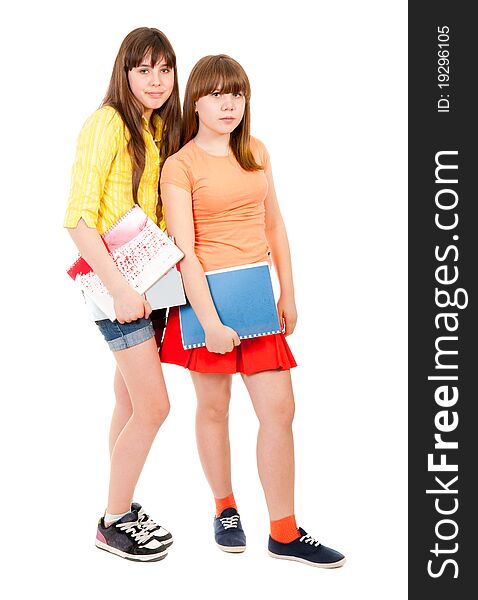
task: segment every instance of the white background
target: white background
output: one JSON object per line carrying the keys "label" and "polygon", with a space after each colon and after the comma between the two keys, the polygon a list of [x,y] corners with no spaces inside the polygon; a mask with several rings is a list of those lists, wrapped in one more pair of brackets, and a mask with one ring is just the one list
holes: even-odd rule
{"label": "white background", "polygon": [[[81,2],[21,2],[2,19],[2,207],[2,285],[3,407],[1,434],[3,474],[2,565],[10,582],[9,598],[193,598],[296,597],[406,599],[406,188],[406,2],[393,1],[237,1],[137,2],[85,0]],[[80,298],[65,272],[76,251],[62,225],[77,134],[83,122],[102,100],[119,45],[128,31],[143,25],[158,27],[166,33],[177,52],[181,93],[191,67],[203,55],[224,52],[243,64],[252,83],[252,133],[265,142],[271,155],[278,194],[291,242],[300,322],[289,342],[300,366],[293,371],[297,408],[294,428],[296,443],[296,513],[299,523],[321,541],[347,554],[345,568],[329,571],[267,557],[268,517],[255,465],[256,419],[239,378],[235,383],[231,414],[234,489],[249,543],[244,555],[225,555],[215,548],[212,534],[213,500],[196,455],[194,432],[195,400],[188,373],[170,364],[164,367],[173,410],[156,440],[135,495],[153,517],[172,530],[176,540],[166,560],[142,566],[94,549],[95,523],[105,507],[108,469],[107,433],[113,404],[112,379],[114,361],[98,331],[86,318]]]}

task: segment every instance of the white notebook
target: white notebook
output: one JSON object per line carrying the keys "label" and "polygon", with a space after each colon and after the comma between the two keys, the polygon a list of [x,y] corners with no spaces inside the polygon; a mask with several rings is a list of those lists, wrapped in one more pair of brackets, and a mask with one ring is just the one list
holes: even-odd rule
{"label": "white notebook", "polygon": [[[185,303],[180,272],[168,274],[184,255],[168,236],[145,214],[139,206],[135,205],[102,236],[103,241],[117,267],[134,290],[141,294],[146,293],[168,273],[167,283],[161,285],[172,299],[174,303],[168,306]],[[100,319],[107,317],[113,322],[116,317],[114,310],[114,302],[106,287],[87,262],[80,256],[74,264],[68,269],[68,273],[81,289],[93,314],[100,314],[92,307],[97,306],[101,313]],[[163,299],[159,300],[158,290],[152,293],[155,304],[162,304],[161,308],[167,305]]]}

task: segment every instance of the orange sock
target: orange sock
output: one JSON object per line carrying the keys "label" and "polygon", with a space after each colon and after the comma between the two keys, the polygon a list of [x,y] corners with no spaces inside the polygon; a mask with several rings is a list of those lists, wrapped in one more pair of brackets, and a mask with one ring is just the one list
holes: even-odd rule
{"label": "orange sock", "polygon": [[216,510],[216,517],[220,516],[223,510],[227,508],[233,508],[237,509],[233,493],[224,498],[215,498]]}
{"label": "orange sock", "polygon": [[295,515],[291,515],[278,520],[270,521],[271,537],[276,541],[282,543],[289,543],[301,536],[301,534],[297,527]]}

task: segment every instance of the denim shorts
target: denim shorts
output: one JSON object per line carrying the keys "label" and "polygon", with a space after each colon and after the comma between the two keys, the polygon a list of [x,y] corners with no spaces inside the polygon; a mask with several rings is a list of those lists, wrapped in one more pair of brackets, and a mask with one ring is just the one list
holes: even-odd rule
{"label": "denim shorts", "polygon": [[158,347],[160,346],[165,325],[166,309],[153,310],[149,318],[141,318],[129,323],[122,324],[115,320],[114,322],[107,319],[95,321],[99,328],[110,348],[114,352],[135,346],[155,337]]}

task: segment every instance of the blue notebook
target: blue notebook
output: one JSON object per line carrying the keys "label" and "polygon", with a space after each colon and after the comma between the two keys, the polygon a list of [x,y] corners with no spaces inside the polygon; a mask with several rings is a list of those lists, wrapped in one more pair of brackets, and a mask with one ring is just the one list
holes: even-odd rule
{"label": "blue notebook", "polygon": [[[206,277],[214,304],[221,322],[235,330],[241,339],[281,333],[270,275],[269,265],[265,263],[257,263],[253,265],[245,265],[228,269],[205,272]],[[183,347],[189,349],[205,346],[205,333],[192,307],[189,303],[180,307],[180,318]]]}

